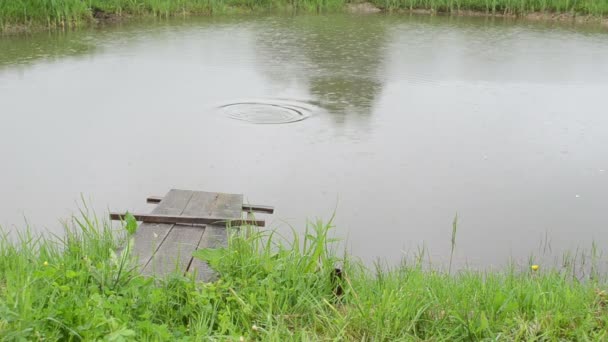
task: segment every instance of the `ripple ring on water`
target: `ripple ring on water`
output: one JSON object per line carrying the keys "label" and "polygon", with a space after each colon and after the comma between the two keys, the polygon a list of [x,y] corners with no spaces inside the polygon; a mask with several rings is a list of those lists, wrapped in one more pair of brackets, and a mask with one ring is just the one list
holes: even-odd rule
{"label": "ripple ring on water", "polygon": [[270,100],[257,100],[249,101],[237,102],[223,105],[218,107],[226,117],[256,124],[280,124],[291,123],[303,120],[309,118],[315,110],[315,106],[303,102]]}

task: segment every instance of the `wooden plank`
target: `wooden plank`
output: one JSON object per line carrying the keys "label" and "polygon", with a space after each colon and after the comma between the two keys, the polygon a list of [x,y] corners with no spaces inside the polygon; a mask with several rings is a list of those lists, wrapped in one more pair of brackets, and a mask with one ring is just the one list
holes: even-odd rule
{"label": "wooden plank", "polygon": [[[243,196],[234,194],[218,194],[216,200],[207,213],[212,216],[218,216],[236,219],[240,219],[242,210],[243,200]],[[199,248],[217,248],[227,246],[228,238],[228,234],[227,229],[216,225],[208,225],[199,244]],[[208,281],[212,281],[217,278],[217,274],[210,267],[207,263],[199,259],[193,258],[190,266],[188,272],[196,272],[197,280]]]}
{"label": "wooden plank", "polygon": [[[242,206],[242,210],[248,212],[252,211],[254,212],[258,212],[272,214],[274,213],[274,207],[272,206],[261,205],[255,204],[243,204]],[[146,200],[147,202],[152,204],[159,203],[164,198],[160,196],[149,196]]]}
{"label": "wooden plank", "polygon": [[[165,241],[154,256],[147,268],[150,273],[164,275],[172,271],[186,272],[192,260],[192,252],[196,250],[205,231],[204,227],[185,226],[176,224],[168,235]],[[205,215],[208,211],[208,207],[212,206],[218,195],[214,193],[193,191],[189,201],[182,211],[180,216],[156,216],[153,221],[164,217],[175,223],[202,223],[200,222],[192,222],[183,219],[197,215]],[[149,216],[141,215],[135,219],[147,221],[150,220]],[[216,219],[211,222],[217,222]]]}
{"label": "wooden plank", "polygon": [[[213,209],[219,197],[219,193],[213,193],[200,191],[196,191],[193,195],[192,201],[190,203],[185,209],[183,215],[213,215]],[[197,270],[197,279],[202,281],[209,282],[217,280],[217,275],[205,262],[206,269]],[[198,245],[197,249],[202,247],[201,244],[205,246],[207,245],[206,240],[209,235],[209,230],[215,229],[206,226]],[[184,269],[185,273],[189,271],[194,259],[191,252],[190,255],[190,259],[188,264]],[[223,232],[220,232],[225,234],[226,228],[225,224],[220,226]]]}
{"label": "wooden plank", "polygon": [[147,196],[146,202],[152,204],[160,203],[162,201],[163,197],[161,196],[149,196],[148,198]]}
{"label": "wooden plank", "polygon": [[[142,268],[142,274],[152,274],[163,275],[173,271],[185,271],[196,272],[198,280],[211,281],[217,278],[215,271],[206,263],[198,259],[192,258],[192,252],[198,248],[217,248],[226,246],[228,242],[226,224],[227,220],[234,226],[248,224],[264,225],[264,221],[253,219],[251,211],[259,211],[271,214],[275,209],[267,206],[243,205],[243,195],[181,190],[172,190],[164,197],[148,197],[148,203],[158,203],[157,207],[149,214],[133,215],[144,222],[136,232],[135,253],[140,254],[140,264]],[[124,217],[125,213],[112,213],[111,218],[118,219]],[[249,212],[248,219],[242,219],[241,214],[244,210]]]}
{"label": "wooden plank", "polygon": [[243,195],[237,194],[228,194],[220,193],[216,201],[212,211],[208,212],[211,217],[222,217],[235,219],[239,219],[241,218],[243,199]]}
{"label": "wooden plank", "polygon": [[[207,226],[198,247],[199,249],[212,248],[219,248],[226,247],[228,243],[228,236],[226,228],[219,226]],[[217,274],[208,264],[208,263],[196,258],[193,258],[189,268],[188,267],[188,272],[196,273],[197,280],[207,282],[211,282],[217,280]]]}
{"label": "wooden plank", "polygon": [[[266,222],[263,220],[241,220],[243,219],[234,220],[223,217],[205,217],[197,216],[175,215],[142,214],[133,213],[133,215],[137,221],[148,223],[180,224],[183,225],[189,224],[206,225],[225,225],[229,224],[233,226],[254,225],[264,227]],[[110,220],[124,220],[126,213],[113,213],[110,213]]]}
{"label": "wooden plank", "polygon": [[195,191],[192,198],[190,202],[182,214],[186,216],[193,216],[212,217],[213,209],[218,198],[219,198],[220,194],[218,193],[199,191]]}
{"label": "wooden plank", "polygon": [[274,212],[274,207],[270,206],[259,205],[253,204],[243,204],[242,206],[242,210],[248,212],[258,212],[262,213],[273,214]]}
{"label": "wooden plank", "polygon": [[[198,248],[213,248],[227,245],[227,235],[225,223],[203,227],[199,226],[186,226],[178,224],[174,226],[152,259],[142,273],[163,275],[172,271],[195,271],[199,280],[210,281],[216,279],[216,273],[205,263],[192,257],[192,252]],[[223,194],[194,191],[188,203],[180,215],[163,215],[167,217],[171,216],[171,220],[189,220],[193,218],[199,219],[191,222],[199,224],[205,223],[203,215],[209,215],[217,218],[208,219],[213,223],[218,223],[217,215],[230,215],[222,217],[222,221],[230,220],[232,224],[246,221],[240,219],[240,206],[242,206],[242,195]],[[134,215],[138,219],[147,219],[150,217],[145,215],[138,217]],[[116,213],[117,217],[123,216]]]}
{"label": "wooden plank", "polygon": [[[164,224],[142,223],[134,236],[135,243],[134,244],[133,254],[138,256],[138,263],[143,272],[158,249],[162,244],[173,227],[173,224]],[[161,215],[178,215],[182,213],[193,195],[192,191],[184,190],[170,190],[159,204],[152,212],[152,214]]]}
{"label": "wooden plank", "polygon": [[199,227],[192,226],[174,225],[167,237],[157,251],[142,273],[147,274],[153,274],[163,276],[169,273],[174,272],[184,273],[189,266],[192,259],[192,252],[197,249],[200,241],[205,231]]}

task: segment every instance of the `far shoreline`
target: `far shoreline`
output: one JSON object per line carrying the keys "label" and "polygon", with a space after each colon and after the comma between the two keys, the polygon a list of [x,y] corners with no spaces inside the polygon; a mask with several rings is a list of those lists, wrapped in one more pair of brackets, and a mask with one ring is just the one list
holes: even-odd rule
{"label": "far shoreline", "polygon": [[519,14],[507,12],[493,12],[463,9],[450,11],[421,8],[401,9],[394,9],[380,8],[369,2],[348,3],[337,11],[295,11],[289,8],[280,10],[264,10],[248,9],[240,7],[227,7],[224,12],[220,14],[196,12],[182,12],[159,16],[152,13],[135,14],[129,13],[118,14],[114,13],[98,12],[92,13],[91,17],[76,21],[47,24],[36,23],[32,21],[27,23],[6,24],[0,27],[0,36],[5,36],[31,33],[76,30],[84,28],[100,28],[117,24],[127,23],[136,19],[156,18],[160,19],[198,17],[229,16],[255,14],[279,14],[296,12],[302,14],[318,14],[341,13],[359,15],[375,15],[384,14],[389,15],[394,14],[405,15],[453,17],[473,17],[493,19],[518,20],[526,22],[537,22],[585,25],[592,25],[608,29],[608,16],[584,15],[573,13],[564,13],[535,11],[524,14]]}

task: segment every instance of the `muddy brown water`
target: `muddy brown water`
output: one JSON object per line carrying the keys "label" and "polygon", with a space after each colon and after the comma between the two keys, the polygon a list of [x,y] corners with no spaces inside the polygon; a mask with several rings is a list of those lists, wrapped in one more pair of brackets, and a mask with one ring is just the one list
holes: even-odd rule
{"label": "muddy brown water", "polygon": [[61,232],[59,219],[69,217],[83,195],[100,216],[109,210],[148,211],[144,198],[178,188],[243,193],[250,202],[277,206],[271,225],[286,233],[290,225],[300,230],[307,219],[328,218],[336,208],[336,236],[345,237],[352,253],[368,261],[380,258],[392,263],[426,245],[434,262],[440,263],[449,257],[451,225],[455,212],[460,216],[456,254],[457,263],[479,266],[500,265],[512,257],[524,260],[549,239],[552,253],[608,243],[608,34],[600,28],[483,19],[395,16],[329,16],[203,18],[139,23],[65,33],[48,33],[0,38],[0,226],[16,232],[28,223],[37,231]]}

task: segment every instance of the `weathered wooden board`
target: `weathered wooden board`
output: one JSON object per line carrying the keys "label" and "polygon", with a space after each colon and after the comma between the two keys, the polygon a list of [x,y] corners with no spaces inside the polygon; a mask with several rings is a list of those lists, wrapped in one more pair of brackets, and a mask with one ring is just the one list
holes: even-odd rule
{"label": "weathered wooden board", "polygon": [[[139,265],[143,275],[164,275],[171,272],[196,272],[198,280],[210,281],[216,278],[215,272],[205,262],[192,258],[192,252],[198,248],[215,248],[225,246],[227,242],[227,231],[225,222],[218,222],[218,218],[222,221],[230,221],[236,224],[242,223],[241,217],[243,196],[242,195],[183,190],[172,190],[162,198],[150,215],[139,215],[139,219],[144,221],[137,230],[135,237],[134,253],[139,256]],[[213,225],[185,225],[178,222],[185,222],[198,224],[213,223]],[[112,214],[115,219],[123,218],[124,214]],[[162,223],[155,223],[147,222],[155,220]]]}
{"label": "weathered wooden board", "polygon": [[242,206],[242,210],[248,212],[258,212],[262,213],[273,214],[274,212],[274,207],[270,206],[261,205],[255,204],[243,204]]}
{"label": "weathered wooden board", "polygon": [[[178,270],[184,273],[188,268],[192,259],[192,252],[197,249],[199,243],[205,231],[205,227],[173,224],[171,228],[167,233],[166,237],[162,242],[148,264],[142,269],[142,274],[147,274],[164,275],[173,271]],[[181,196],[189,198],[181,210],[179,215],[175,215],[176,218],[182,215],[201,215],[206,214],[208,206],[212,205],[214,198],[214,193],[199,192],[183,190],[171,190],[170,194],[174,196]],[[138,230],[147,228],[144,223]],[[164,198],[159,204],[159,206],[163,204],[165,200]]]}
{"label": "weathered wooden board", "polygon": [[[261,220],[249,219],[245,220],[241,219],[235,220],[223,217],[206,217],[183,215],[170,215],[148,214],[142,214],[132,213],[132,216],[138,221],[142,221],[146,223],[158,223],[173,224],[190,225],[194,224],[199,225],[225,225],[229,223],[232,226],[253,225],[263,227],[265,226],[265,221]],[[109,214],[111,220],[124,220],[126,213],[117,213],[113,212]]]}
{"label": "weathered wooden board", "polygon": [[149,274],[164,275],[173,272],[185,272],[188,268],[192,259],[192,252],[198,248],[201,239],[206,229],[202,227],[194,226],[185,226],[175,224],[166,237],[166,238],[158,249],[155,254],[142,273]]}
{"label": "weathered wooden board", "polygon": [[[192,257],[192,252],[201,248],[213,248],[226,247],[228,240],[228,233],[225,222],[229,221],[234,226],[253,223],[263,225],[263,221],[254,221],[252,211],[271,213],[275,210],[267,206],[251,206],[243,205],[243,196],[239,194],[228,194],[174,189],[170,191],[163,197],[154,197],[148,198],[148,202],[159,204],[150,214],[133,215],[142,222],[136,233],[133,253],[138,256],[139,264],[142,274],[147,275],[164,275],[175,271],[180,272],[191,272],[196,274],[198,280],[207,281],[212,281],[218,277],[207,263]],[[124,213],[114,213],[110,215],[114,219],[120,219],[124,217]],[[249,212],[247,220],[243,220],[241,216],[243,210]]]}
{"label": "weathered wooden board", "polygon": [[209,216],[214,217],[239,218],[241,217],[242,208],[243,200],[243,196],[235,194],[218,194],[215,205],[212,211],[210,211]]}
{"label": "weathered wooden board", "polygon": [[[223,217],[237,219],[241,217],[243,201],[243,196],[239,194],[233,194],[215,193],[213,204],[208,205],[206,214],[213,217]],[[227,246],[228,234],[227,229],[222,225],[207,225],[198,247],[201,248],[215,248]],[[209,266],[206,262],[193,258],[188,271],[196,273],[197,279],[204,281],[212,281],[217,278],[216,274]],[[198,196],[204,197],[209,193],[197,192]]]}
{"label": "weathered wooden board", "polygon": [[[248,212],[258,212],[262,213],[273,214],[274,212],[274,207],[272,206],[261,205],[255,204],[242,204],[242,210]],[[146,200],[147,202],[152,204],[159,203],[164,198],[160,196],[149,196]]]}
{"label": "weathered wooden board", "polygon": [[193,215],[210,216],[211,208],[214,204],[219,194],[217,193],[199,191],[195,191],[191,200],[189,204],[185,209],[183,213],[185,215]]}
{"label": "weathered wooden board", "polygon": [[[225,227],[217,226],[207,226],[204,234],[199,244],[198,249],[226,247],[228,242],[228,235]],[[216,272],[206,262],[196,258],[193,258],[187,272],[196,273],[196,279],[201,281],[210,282],[215,281],[218,277]]]}
{"label": "weathered wooden board", "polygon": [[[135,240],[133,253],[138,256],[138,262],[144,275],[147,267],[155,253],[165,240],[168,234],[174,226],[173,224],[159,224],[143,223],[138,229],[134,236]],[[153,214],[170,215],[180,215],[184,210],[193,195],[192,191],[176,190],[171,190],[157,206],[152,212]]]}

